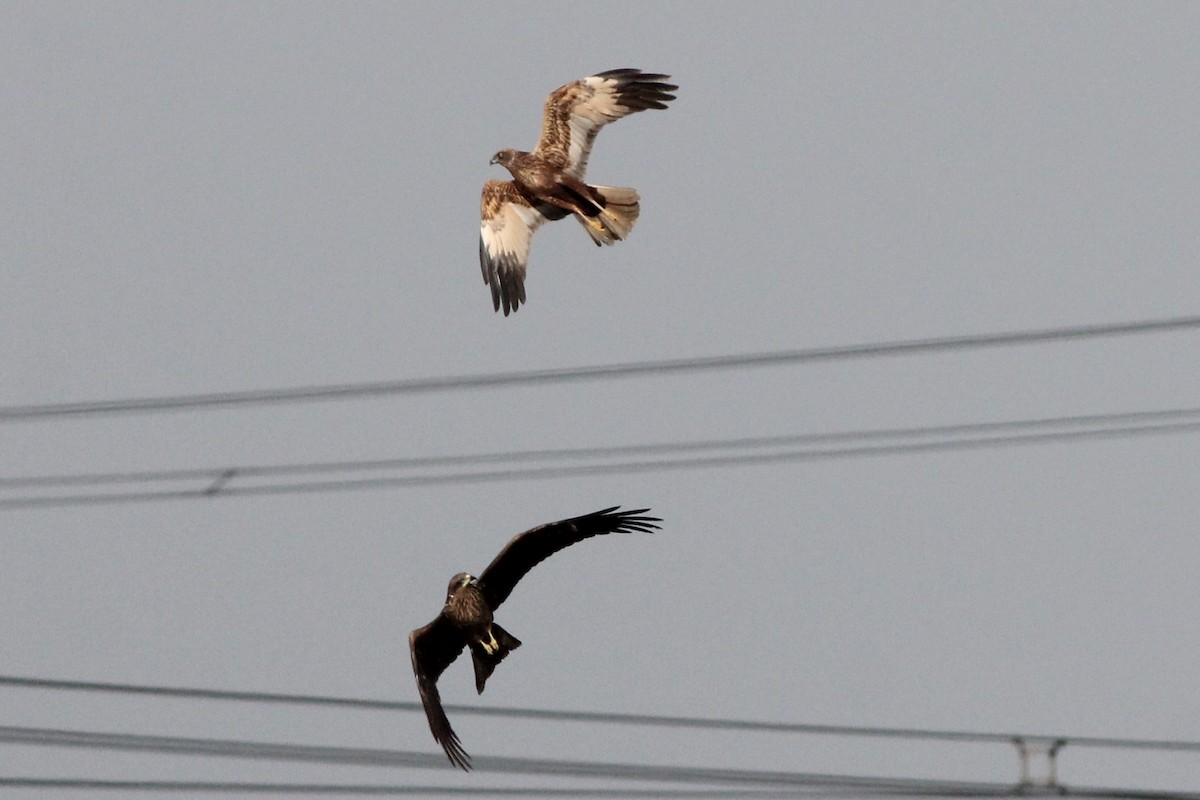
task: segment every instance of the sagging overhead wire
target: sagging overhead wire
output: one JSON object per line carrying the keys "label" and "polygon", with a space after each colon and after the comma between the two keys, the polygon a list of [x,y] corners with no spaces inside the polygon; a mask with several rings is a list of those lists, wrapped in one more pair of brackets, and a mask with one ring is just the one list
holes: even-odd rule
{"label": "sagging overhead wire", "polygon": [[[1002,797],[1035,792],[1036,785],[1027,791],[1020,784],[898,777],[864,776],[728,768],[571,761],[514,757],[477,757],[473,762],[474,772],[688,784],[726,787],[722,796],[728,796],[728,788],[769,788],[853,796],[970,797]],[[271,743],[251,741],[190,738],[36,728],[0,727],[0,743],[269,761],[452,770],[440,755],[410,751]],[[1065,793],[1088,798],[1136,798],[1142,800],[1200,800],[1200,795],[1185,792],[1070,786]],[[27,783],[38,779],[7,779]],[[1063,794],[1055,784],[1054,794]]]}
{"label": "sagging overhead wire", "polygon": [[[111,491],[50,494],[31,493],[0,498],[0,510],[4,510],[295,493],[307,493],[640,473],[920,453],[1200,432],[1200,407],[1153,411],[1087,415],[982,423],[619,446],[539,450],[452,456],[419,457],[331,462],[58,475],[20,476],[0,479],[1,490],[88,486],[106,488]],[[237,482],[275,476],[325,475],[376,472],[369,477],[242,484]],[[201,481],[200,486],[120,492],[117,487],[182,481]],[[426,470],[412,474],[377,474],[414,469]],[[442,471],[446,467],[476,467],[466,471]],[[610,460],[642,455],[641,460]],[[483,469],[496,464],[509,464],[501,468]]]}
{"label": "sagging overhead wire", "polygon": [[[0,777],[0,787],[8,788],[169,793],[190,792],[228,794],[267,794],[345,796],[429,796],[593,798],[632,798],[636,800],[776,800],[800,797],[1007,797],[1046,794],[1010,786],[998,794],[990,791],[969,791],[978,784],[952,784],[910,785],[898,789],[888,788],[795,787],[787,789],[699,789],[603,788],[489,787],[467,786],[231,782]],[[1200,795],[1182,792],[1110,788],[1074,788],[1053,794],[1103,800],[1199,800]]]}
{"label": "sagging overhead wire", "polygon": [[[589,778],[703,785],[814,788],[877,792],[971,796],[1001,796],[1012,792],[1013,784],[983,783],[726,768],[573,761],[516,757],[483,756],[472,759],[473,772],[550,776],[562,778]],[[430,769],[453,769],[440,754],[370,748],[301,745],[239,740],[193,738],[9,726],[0,726],[0,743],[69,748],[93,749],[285,762]]]}
{"label": "sagging overhead wire", "polygon": [[[520,718],[571,722],[773,733],[808,734],[986,743],[1041,742],[1063,742],[1074,747],[1085,747],[1200,752],[1200,741],[1162,740],[909,728],[895,728],[776,722],[772,721],[659,715],[446,704],[444,708],[457,714],[509,718]],[[213,689],[110,682],[67,680],[18,676],[0,676],[0,687],[173,698],[180,699],[344,708],[361,710],[424,713],[422,703],[318,695]]]}
{"label": "sagging overhead wire", "polygon": [[795,364],[838,361],[1103,338],[1153,333],[1173,332],[1200,328],[1200,315],[1120,323],[1073,326],[1019,331],[753,353],[471,375],[237,391],[0,407],[0,423],[64,417],[151,413],[182,409],[247,407],[302,402],[314,402],[397,395],[587,381]]}
{"label": "sagging overhead wire", "polygon": [[394,469],[469,466],[501,463],[580,460],[598,458],[677,454],[690,452],[752,449],[802,445],[843,444],[881,440],[919,439],[1070,428],[1108,429],[1112,426],[1142,426],[1150,424],[1188,424],[1200,420],[1200,406],[1163,410],[1063,416],[992,422],[871,429],[855,431],[730,438],[627,445],[541,449],[442,456],[426,456],[261,465],[249,465],[134,471],[0,477],[0,489],[148,483],[194,479],[212,483],[240,478],[289,475],[346,473]]}
{"label": "sagging overhead wire", "polygon": [[[566,787],[561,788],[361,784],[286,783],[196,781],[129,780],[0,777],[0,787],[17,788],[98,791],[187,792],[233,794],[269,794],[343,796],[407,796],[426,797],[467,796],[471,797],[626,798],[644,800],[781,800],[819,793],[824,797],[831,792],[824,788],[806,791],[763,789],[700,789],[600,788]],[[868,793],[851,790],[848,794],[857,796]]]}

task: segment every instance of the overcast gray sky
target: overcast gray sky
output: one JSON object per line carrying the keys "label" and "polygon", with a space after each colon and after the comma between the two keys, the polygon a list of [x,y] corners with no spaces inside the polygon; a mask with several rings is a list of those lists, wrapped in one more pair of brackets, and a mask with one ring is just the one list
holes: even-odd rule
{"label": "overcast gray sky", "polygon": [[[1200,6],[1184,3],[535,4],[39,3],[0,4],[0,405],[20,405],[381,381],[832,346],[1192,316],[1200,313]],[[453,572],[482,569],[510,536],[533,525],[614,505],[648,506],[665,519],[661,535],[588,540],[536,568],[498,615],[523,642],[476,700],[467,663],[455,663],[440,681],[445,702],[842,724],[1200,740],[1197,433],[1181,434],[727,467],[391,489],[0,511],[0,674],[415,700],[405,636],[434,616]],[[0,424],[0,477],[358,460],[903,428],[1194,407],[1200,394],[1200,332],[1192,331],[619,380],[237,408],[15,421]],[[533,146],[546,93],[579,76],[626,65],[673,75],[678,101],[604,129],[588,167],[592,182],[638,187],[643,213],[629,241],[599,249],[570,221],[544,227],[533,242],[525,307],[509,319],[493,313],[477,264],[478,192],[497,148]],[[643,731],[451,716],[471,754],[1012,781],[1017,759],[1004,747],[916,747],[841,739]],[[422,716],[60,694],[1,688],[2,724],[437,752]],[[488,777],[0,746],[0,775],[496,784]],[[1197,756],[1066,750],[1059,768],[1066,783],[1196,789]]]}

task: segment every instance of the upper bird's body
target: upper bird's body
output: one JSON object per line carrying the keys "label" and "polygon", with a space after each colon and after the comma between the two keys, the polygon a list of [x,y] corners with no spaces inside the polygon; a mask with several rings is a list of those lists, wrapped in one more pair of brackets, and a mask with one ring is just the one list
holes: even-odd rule
{"label": "upper bird's body", "polygon": [[471,650],[477,692],[481,694],[496,665],[522,643],[493,621],[493,612],[509,595],[517,583],[535,565],[556,552],[584,539],[611,533],[652,532],[660,520],[642,515],[647,509],[620,512],[614,507],[586,515],[539,526],[514,537],[478,578],[467,573],[458,573],[450,580],[443,609],[432,622],[411,632],[409,642],[414,672],[431,731],[453,764],[467,770],[471,763],[444,711],[436,683],[442,672],[455,660],[465,647]]}
{"label": "upper bird's body", "polygon": [[596,244],[613,244],[629,235],[640,213],[639,196],[633,188],[590,185],[584,181],[590,151],[601,126],[647,108],[664,109],[678,87],[663,81],[670,76],[631,69],[616,69],[589,76],[554,90],[545,103],[541,136],[532,152],[504,149],[494,155],[491,163],[503,165],[512,175],[511,181],[489,180],[484,184],[481,202],[480,260],[484,281],[490,286],[495,309],[507,315],[525,302],[524,279],[533,232],[543,224],[573,214]]}

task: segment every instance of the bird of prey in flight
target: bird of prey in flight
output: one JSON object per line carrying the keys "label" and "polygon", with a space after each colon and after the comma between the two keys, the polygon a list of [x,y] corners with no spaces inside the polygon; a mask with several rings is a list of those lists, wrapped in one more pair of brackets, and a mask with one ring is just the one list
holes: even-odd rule
{"label": "bird of prey in flight", "polygon": [[542,525],[514,536],[478,577],[465,573],[456,574],[450,581],[443,609],[432,622],[411,632],[409,638],[412,663],[420,695],[432,734],[453,764],[465,770],[470,770],[470,759],[451,726],[442,705],[437,685],[438,678],[467,646],[471,651],[477,692],[481,694],[489,676],[510,651],[522,643],[493,621],[493,612],[501,605],[524,575],[537,564],[562,549],[588,538],[613,533],[654,532],[660,519],[643,515],[650,509],[638,509],[622,512],[614,507],[589,514]]}
{"label": "bird of prey in flight", "polygon": [[504,149],[492,156],[491,163],[503,165],[512,175],[512,181],[488,180],[483,187],[481,205],[480,259],[484,282],[490,286],[494,309],[508,315],[526,301],[524,282],[532,235],[541,224],[573,214],[596,244],[612,244],[627,237],[639,215],[639,195],[633,188],[590,185],[584,182],[589,155],[598,132],[606,124],[644,109],[664,109],[678,87],[664,81],[671,76],[632,69],[613,69],[574,81],[553,91],[545,102],[541,135],[532,152]]}

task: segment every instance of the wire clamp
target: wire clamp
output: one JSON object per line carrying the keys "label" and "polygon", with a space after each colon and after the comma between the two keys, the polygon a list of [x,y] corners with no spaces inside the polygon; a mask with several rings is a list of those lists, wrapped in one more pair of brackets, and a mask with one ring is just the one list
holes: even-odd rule
{"label": "wire clamp", "polygon": [[203,490],[203,494],[210,497],[215,496],[223,490],[226,484],[236,476],[238,472],[236,468],[230,468],[220,472],[210,484]]}
{"label": "wire clamp", "polygon": [[[1067,794],[1067,788],[1058,782],[1056,757],[1060,749],[1068,743],[1065,738],[1049,739],[1027,739],[1023,737],[1013,737],[1012,742],[1017,749],[1020,765],[1020,778],[1013,791],[1014,794],[1041,794],[1052,793],[1062,795]],[[1040,756],[1045,758],[1045,771],[1043,776],[1035,778],[1032,774],[1030,766],[1031,757]]]}

